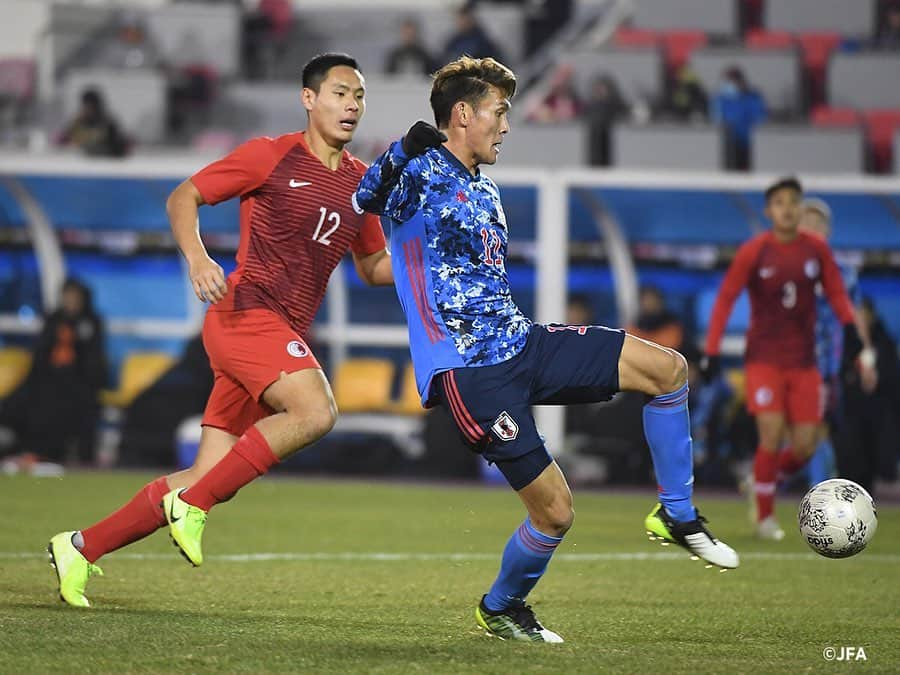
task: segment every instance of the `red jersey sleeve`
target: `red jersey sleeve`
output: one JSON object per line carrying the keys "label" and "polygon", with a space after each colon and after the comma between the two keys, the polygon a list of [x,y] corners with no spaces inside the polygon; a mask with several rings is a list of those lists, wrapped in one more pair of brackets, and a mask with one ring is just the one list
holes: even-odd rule
{"label": "red jersey sleeve", "polygon": [[758,237],[742,245],[738,250],[728,270],[719,290],[712,312],[707,333],[705,352],[709,355],[719,355],[721,339],[734,304],[741,292],[747,284],[758,256],[759,250],[762,244],[762,239]]}
{"label": "red jersey sleeve", "polygon": [[379,217],[372,214],[367,214],[356,238],[351,245],[352,252],[361,258],[378,252],[386,248],[386,241]]}
{"label": "red jersey sleeve", "polygon": [[275,146],[271,138],[259,137],[245,142],[223,158],[208,165],[193,175],[190,180],[197,188],[207,204],[213,205],[250,192],[262,185],[277,162]]}
{"label": "red jersey sleeve", "polygon": [[822,272],[822,282],[827,299],[837,317],[842,325],[855,322],[855,315],[852,303],[848,295],[840,272],[829,245],[823,241],[814,238],[815,244],[819,250],[819,255]]}

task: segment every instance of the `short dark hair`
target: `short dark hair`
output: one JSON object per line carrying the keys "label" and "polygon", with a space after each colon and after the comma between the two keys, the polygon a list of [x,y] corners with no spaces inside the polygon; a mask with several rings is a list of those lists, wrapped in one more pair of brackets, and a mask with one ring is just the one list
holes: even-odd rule
{"label": "short dark hair", "polygon": [[313,90],[318,93],[321,83],[326,79],[330,69],[337,66],[348,66],[356,70],[361,71],[357,62],[353,57],[345,53],[324,53],[313,57],[304,67],[302,73],[302,86]]}
{"label": "short dark hair", "polygon": [[791,176],[787,177],[783,177],[777,180],[766,189],[764,195],[767,204],[775,193],[783,189],[792,189],[800,195],[803,195],[803,188],[801,183],[798,178]]}
{"label": "short dark hair", "polygon": [[446,128],[450,120],[452,107],[461,99],[474,107],[487,93],[490,86],[495,86],[508,98],[513,98],[516,88],[516,77],[509,68],[490,57],[477,59],[466,55],[444,66],[435,73],[430,98],[437,128]]}

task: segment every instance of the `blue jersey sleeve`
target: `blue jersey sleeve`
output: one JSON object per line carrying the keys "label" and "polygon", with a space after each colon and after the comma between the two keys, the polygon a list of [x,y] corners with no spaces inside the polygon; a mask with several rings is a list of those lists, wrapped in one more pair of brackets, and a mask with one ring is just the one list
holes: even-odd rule
{"label": "blue jersey sleeve", "polygon": [[391,145],[369,168],[361,179],[355,194],[356,203],[363,210],[380,215],[385,215],[400,223],[407,221],[419,210],[422,198],[422,187],[415,171],[415,164],[404,154],[400,140]]}

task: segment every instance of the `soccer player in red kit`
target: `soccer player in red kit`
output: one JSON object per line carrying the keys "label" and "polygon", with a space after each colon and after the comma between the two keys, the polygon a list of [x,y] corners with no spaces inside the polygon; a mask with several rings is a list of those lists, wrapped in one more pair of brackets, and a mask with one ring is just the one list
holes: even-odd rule
{"label": "soccer player in red kit", "polygon": [[[766,215],[772,222],[772,229],[755,237],[740,247],[722,283],[711,316],[706,344],[705,373],[708,377],[717,373],[720,341],[735,300],[744,288],[748,288],[751,305],[751,322],[746,338],[745,360],[747,405],[750,413],[755,416],[759,439],[753,469],[753,493],[755,497],[756,533],[761,538],[779,540],[785,536],[774,517],[774,500],[778,476],[788,476],[804,466],[814,452],[817,427],[823,416],[822,380],[815,360],[816,285],[821,283],[829,303],[844,328],[846,357],[854,360],[862,346],[854,322],[854,312],[829,246],[825,240],[798,230],[802,211],[802,186],[796,178],[784,178],[772,185],[765,191]],[[790,447],[782,449],[786,434]]]}
{"label": "soccer player in red kit", "polygon": [[[327,54],[314,57],[303,69],[301,101],[308,114],[308,129],[274,138],[254,138],[182,183],[168,198],[167,209],[175,238],[189,265],[189,275],[198,298],[211,302],[201,334],[216,379],[204,414],[200,445],[194,466],[151,482],[122,508],[88,529],[55,535],[47,548],[58,575],[61,599],[75,606],[90,606],[83,593],[89,576],[102,573],[94,563],[99,557],[150,534],[166,524],[183,554],[196,566],[202,563],[201,537],[207,512],[216,504],[230,499],[239,489],[288,456],[326,434],[335,423],[337,411],[329,384],[304,338],[324,295],[329,276],[349,249],[359,274],[369,284],[392,284],[393,278],[384,235],[377,217],[364,213],[351,199],[366,166],[345,150],[365,110],[365,82],[354,59],[344,54]],[[198,207],[203,204],[214,204],[240,196],[240,236],[236,270],[226,279],[220,266],[208,255],[198,232]]]}

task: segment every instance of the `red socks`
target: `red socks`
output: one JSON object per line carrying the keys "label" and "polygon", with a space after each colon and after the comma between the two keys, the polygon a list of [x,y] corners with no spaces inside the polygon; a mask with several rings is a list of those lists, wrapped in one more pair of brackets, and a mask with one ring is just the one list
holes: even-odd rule
{"label": "red socks", "polygon": [[807,464],[808,459],[801,459],[796,456],[791,447],[786,447],[778,454],[778,464],[777,471],[779,480],[787,478],[797,472]]}
{"label": "red socks", "polygon": [[[80,550],[86,559],[93,563],[103,555],[145,537],[166,524],[165,516],[159,504],[169,489],[166,477],[161,477],[143,487],[129,502],[106,518],[81,532],[84,544]],[[196,484],[182,493],[182,499],[206,511],[216,504],[228,500],[242,487],[267,471],[279,461],[272,452],[266,440],[255,427],[250,427],[227,454]]]}
{"label": "red socks", "polygon": [[280,460],[272,451],[267,441],[255,427],[250,427],[225,456],[200,480],[181,494],[181,499],[207,512],[213,505],[232,499],[239,489],[265,473]]}
{"label": "red socks", "polygon": [[757,520],[761,521],[773,514],[776,485],[776,476],[778,467],[779,457],[773,452],[768,451],[760,446],[756,452],[753,469],[754,473],[754,488],[757,507]]}
{"label": "red socks", "polygon": [[81,531],[84,542],[81,552],[87,560],[93,563],[103,555],[147,536],[167,523],[159,502],[169,490],[166,477],[161,477],[144,486],[128,503],[104,519],[89,528]]}

